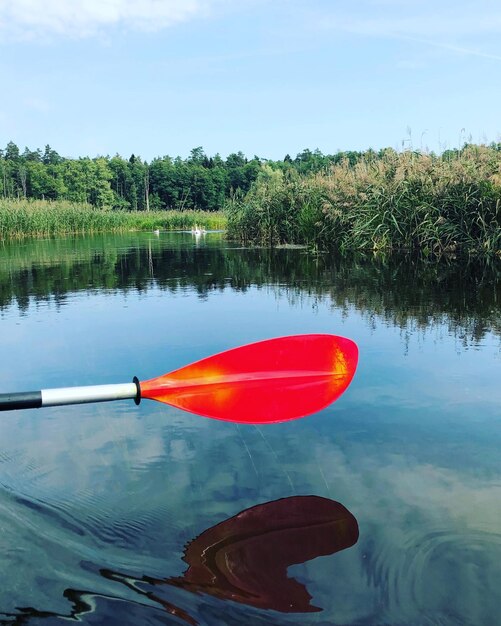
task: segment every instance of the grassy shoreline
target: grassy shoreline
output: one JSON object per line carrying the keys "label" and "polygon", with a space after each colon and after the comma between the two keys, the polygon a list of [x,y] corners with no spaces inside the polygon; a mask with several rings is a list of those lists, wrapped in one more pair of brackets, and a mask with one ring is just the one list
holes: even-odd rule
{"label": "grassy shoreline", "polygon": [[197,225],[208,230],[219,230],[226,228],[226,218],[222,212],[182,211],[138,211],[132,212],[101,209],[85,204],[62,201],[50,201],[10,200],[0,199],[0,240],[79,234],[86,234],[106,232],[117,232],[158,230],[188,230]]}
{"label": "grassy shoreline", "polygon": [[247,193],[235,192],[219,213],[188,210],[148,211],[120,211],[65,201],[49,201],[0,199],[0,240],[91,233],[164,230],[190,230],[196,225],[209,230],[226,230],[228,238],[258,246],[303,245],[315,250],[389,252],[393,251],[432,254],[469,254],[501,257],[501,144],[494,146],[470,145],[448,154],[437,155],[412,151],[400,152],[391,149],[363,154],[355,163],[346,158],[321,171],[302,173],[293,168],[262,165],[256,179]]}

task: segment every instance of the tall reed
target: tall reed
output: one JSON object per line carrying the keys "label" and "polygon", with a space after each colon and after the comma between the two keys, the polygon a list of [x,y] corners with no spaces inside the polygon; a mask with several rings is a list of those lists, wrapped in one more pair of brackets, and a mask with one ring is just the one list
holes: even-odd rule
{"label": "tall reed", "polygon": [[231,199],[227,206],[229,236],[256,243],[301,243],[321,248],[386,250],[399,249],[438,252],[461,250],[498,255],[501,248],[501,152],[484,146],[469,146],[448,158],[422,153],[387,150],[378,156],[368,156],[352,166],[346,160],[334,166],[326,173],[301,177],[294,172],[275,171],[259,178],[246,196]]}

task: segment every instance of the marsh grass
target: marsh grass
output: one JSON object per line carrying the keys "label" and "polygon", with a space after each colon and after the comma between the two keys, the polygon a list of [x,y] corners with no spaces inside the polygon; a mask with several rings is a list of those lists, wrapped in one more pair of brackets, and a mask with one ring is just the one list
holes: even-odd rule
{"label": "marsh grass", "polygon": [[246,197],[233,197],[227,204],[228,235],[248,242],[279,244],[288,243],[305,244],[316,248],[349,250],[418,250],[428,253],[454,252],[461,250],[473,253],[499,254],[501,247],[501,152],[484,146],[468,146],[448,158],[427,154],[387,150],[378,156],[369,156],[352,166],[346,161],[334,166],[326,173],[302,177],[291,171],[275,171],[259,177]]}
{"label": "marsh grass", "polygon": [[196,225],[212,230],[225,229],[226,217],[220,212],[183,211],[139,212],[130,212],[99,209],[90,205],[60,201],[51,202],[47,201],[7,200],[1,199],[0,204],[0,239],[77,234],[105,232],[121,232],[158,229],[165,230],[190,229]]}

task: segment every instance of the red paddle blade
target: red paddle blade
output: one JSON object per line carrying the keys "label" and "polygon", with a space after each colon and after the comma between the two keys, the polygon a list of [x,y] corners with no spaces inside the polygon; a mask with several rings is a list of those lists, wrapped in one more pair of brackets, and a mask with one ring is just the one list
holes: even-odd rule
{"label": "red paddle blade", "polygon": [[346,389],[354,376],[358,359],[358,348],[354,342],[346,338],[330,335],[315,334],[276,338],[239,347],[220,353],[154,379],[140,383],[141,397],[157,400],[193,413],[216,419],[253,424],[279,422],[294,419],[319,411],[337,399]]}

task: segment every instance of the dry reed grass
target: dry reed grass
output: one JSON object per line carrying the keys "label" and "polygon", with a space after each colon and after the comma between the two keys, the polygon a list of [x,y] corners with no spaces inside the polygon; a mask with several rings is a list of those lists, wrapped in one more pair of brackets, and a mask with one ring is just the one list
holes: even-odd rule
{"label": "dry reed grass", "polygon": [[372,250],[420,250],[426,253],[450,252],[462,250],[472,253],[500,254],[501,245],[501,151],[485,146],[469,146],[451,155],[439,156],[408,151],[401,153],[388,149],[376,156],[372,154],[352,166],[346,161],[335,165],[327,172],[302,178],[293,172],[274,172],[258,179],[246,197],[232,198],[227,207],[229,236],[258,243],[305,243],[316,248]]}

